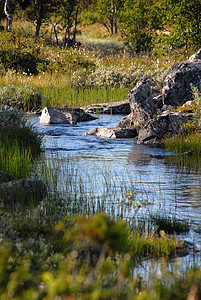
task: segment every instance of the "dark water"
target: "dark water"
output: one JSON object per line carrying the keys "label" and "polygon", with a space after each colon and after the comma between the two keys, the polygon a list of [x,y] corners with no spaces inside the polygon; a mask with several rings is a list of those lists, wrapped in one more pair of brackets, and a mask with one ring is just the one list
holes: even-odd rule
{"label": "dark water", "polygon": [[[139,210],[139,214],[156,213],[162,213],[168,215],[172,215],[180,219],[185,219],[192,223],[192,229],[185,237],[186,240],[195,241],[198,249],[201,249],[201,235],[196,233],[193,229],[201,227],[201,172],[197,170],[181,168],[170,161],[175,154],[160,148],[155,148],[142,145],[138,145],[131,139],[103,139],[92,136],[82,136],[88,130],[97,127],[114,127],[123,116],[100,115],[98,119],[90,122],[81,122],[74,126],[66,125],[40,125],[38,117],[31,117],[31,121],[34,122],[37,128],[44,136],[44,142],[46,156],[57,155],[62,158],[60,161],[59,171],[61,174],[60,182],[61,188],[65,193],[65,179],[69,174],[65,174],[66,167],[64,166],[67,160],[73,161],[76,175],[81,178],[84,192],[92,191],[103,200],[105,209],[112,207],[114,212],[118,213],[117,204],[123,193],[127,190],[135,190],[135,201],[141,200],[150,202],[152,204]],[[134,213],[136,211],[128,210],[127,215]]]}

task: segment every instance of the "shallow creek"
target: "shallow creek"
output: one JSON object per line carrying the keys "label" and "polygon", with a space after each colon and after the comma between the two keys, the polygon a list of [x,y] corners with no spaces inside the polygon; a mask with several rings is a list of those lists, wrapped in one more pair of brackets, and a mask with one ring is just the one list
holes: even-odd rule
{"label": "shallow creek", "polygon": [[[39,122],[39,117],[31,117],[31,121],[44,136],[45,153],[46,157],[54,156],[60,159],[60,165],[58,175],[60,172],[60,186],[64,193],[66,193],[65,186],[66,186],[65,179],[72,174],[69,174],[69,169],[62,165],[68,160],[73,161],[74,175],[80,178],[83,187],[81,192],[90,195],[93,193],[102,203],[102,208],[107,212],[111,211],[115,214],[119,214],[118,203],[118,199],[122,199],[122,194],[127,190],[135,190],[135,200],[145,200],[152,203],[146,207],[139,210],[138,214],[143,216],[149,213],[161,213],[181,219],[185,219],[192,223],[191,229],[189,233],[184,235],[183,238],[188,241],[195,242],[197,249],[201,249],[201,235],[195,232],[195,228],[201,228],[201,170],[192,170],[182,169],[175,164],[171,162],[171,157],[176,155],[172,152],[163,149],[150,147],[143,145],[138,145],[131,139],[103,139],[92,136],[82,136],[88,130],[97,127],[114,127],[123,116],[119,115],[99,115],[98,119],[90,122],[81,122],[74,126],[66,125],[41,125]],[[131,209],[126,212],[128,217],[136,212]],[[72,188],[72,193],[76,192]]]}

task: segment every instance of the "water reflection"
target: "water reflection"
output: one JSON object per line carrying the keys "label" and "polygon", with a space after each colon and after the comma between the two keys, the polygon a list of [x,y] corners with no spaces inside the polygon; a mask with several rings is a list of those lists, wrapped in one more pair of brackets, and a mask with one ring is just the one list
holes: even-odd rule
{"label": "water reflection", "polygon": [[[73,164],[74,171],[71,169],[72,178],[79,178],[82,182],[82,190],[87,196],[95,194],[98,200],[101,204],[104,210],[118,213],[117,205],[118,203],[117,199],[121,197],[123,192],[127,189],[135,189],[137,199],[147,200],[155,204],[148,208],[142,209],[140,214],[144,215],[150,212],[159,213],[170,214],[180,219],[184,219],[191,220],[195,226],[201,225],[201,174],[199,168],[191,168],[184,166],[184,163],[178,163],[178,157],[173,153],[160,148],[156,148],[135,144],[132,139],[117,139],[115,140],[103,139],[92,136],[83,136],[84,132],[92,128],[101,126],[114,127],[123,116],[101,115],[98,119],[91,122],[83,122],[79,123],[75,126],[65,125],[51,125],[45,126],[40,124],[38,118],[33,118],[32,121],[44,137],[45,148],[47,157],[53,153],[57,153],[60,160],[60,165],[58,179],[60,183],[61,190],[66,193],[65,189],[67,185],[66,181],[68,176],[64,163],[65,161],[70,160]],[[71,192],[75,193],[76,184],[81,184],[75,181],[74,188]],[[190,232],[191,238],[194,237],[194,233]],[[192,166],[196,163],[192,162]]]}

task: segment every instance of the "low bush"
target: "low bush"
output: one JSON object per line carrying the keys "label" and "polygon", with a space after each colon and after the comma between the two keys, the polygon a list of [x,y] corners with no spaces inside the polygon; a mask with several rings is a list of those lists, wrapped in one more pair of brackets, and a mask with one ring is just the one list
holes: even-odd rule
{"label": "low bush", "polygon": [[166,70],[151,70],[147,71],[143,65],[139,67],[132,65],[127,69],[115,66],[107,67],[101,64],[94,70],[96,71],[88,72],[90,71],[85,69],[79,70],[74,72],[72,78],[72,85],[76,87],[81,87],[79,86],[86,87],[100,86],[117,87],[131,87],[135,86],[138,81],[143,80],[151,80],[152,84],[158,86],[162,86],[162,84],[166,74]]}
{"label": "low bush", "polygon": [[28,85],[17,87],[18,86],[8,85],[0,88],[0,104],[3,105],[7,105],[10,107],[17,107],[18,109],[22,109],[25,111],[34,111],[42,107],[42,105],[43,95],[37,89],[32,87]]}
{"label": "low bush", "polygon": [[[157,237],[158,241],[155,244],[155,239],[153,235],[149,236],[137,234],[130,234],[126,223],[122,221],[116,221],[112,218],[103,214],[99,214],[93,215],[87,218],[82,216],[71,218],[67,216],[61,221],[55,223],[48,219],[43,209],[35,208],[31,214],[20,215],[4,212],[4,219],[0,218],[0,233],[2,238],[0,244],[0,261],[1,265],[0,272],[0,294],[2,299],[55,299],[59,297],[62,299],[66,298],[79,299],[110,299],[115,297],[119,299],[132,297],[135,295],[140,295],[141,290],[145,287],[141,279],[137,276],[133,278],[132,273],[133,263],[133,259],[145,257],[149,255],[152,257],[165,256],[169,256],[167,249],[169,243],[172,252],[179,245],[176,239],[169,239],[167,235],[161,238]],[[142,244],[145,245],[141,254]]]}
{"label": "low bush", "polygon": [[34,38],[30,36],[23,36],[23,34],[19,34],[11,33],[0,32],[0,62],[5,71],[10,70],[8,69],[14,70],[17,72],[24,72],[27,74],[38,74],[38,67],[37,69],[38,64],[42,64],[45,66],[50,64],[44,55],[43,50],[43,45],[40,40]]}

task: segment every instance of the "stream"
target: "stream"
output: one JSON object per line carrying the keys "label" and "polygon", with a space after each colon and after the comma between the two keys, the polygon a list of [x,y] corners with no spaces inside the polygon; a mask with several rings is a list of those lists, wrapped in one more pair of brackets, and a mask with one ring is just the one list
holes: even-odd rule
{"label": "stream", "polygon": [[[59,183],[57,184],[64,196],[67,192],[74,194],[86,195],[89,199],[93,196],[93,209],[95,210],[101,207],[102,211],[116,215],[122,214],[122,209],[119,208],[119,201],[125,200],[124,196],[125,191],[134,191],[135,201],[145,201],[149,204],[141,208],[137,211],[130,207],[123,210],[126,219],[134,215],[145,216],[148,214],[161,214],[178,218],[190,222],[191,228],[189,232],[180,237],[190,242],[194,242],[198,250],[201,250],[201,234],[196,232],[197,227],[201,230],[201,170],[181,168],[170,159],[176,155],[176,153],[159,148],[136,144],[132,139],[104,139],[93,136],[83,136],[84,133],[90,129],[97,127],[114,127],[121,119],[123,115],[99,115],[97,120],[86,122],[81,122],[73,126],[64,124],[44,125],[40,124],[39,117],[33,116],[29,117],[31,121],[37,129],[44,137],[45,158],[52,157],[59,160],[59,165],[57,172]],[[71,192],[69,188],[69,178],[71,178]],[[199,259],[200,261],[200,252],[198,252]],[[94,201],[98,201],[99,205]]]}

